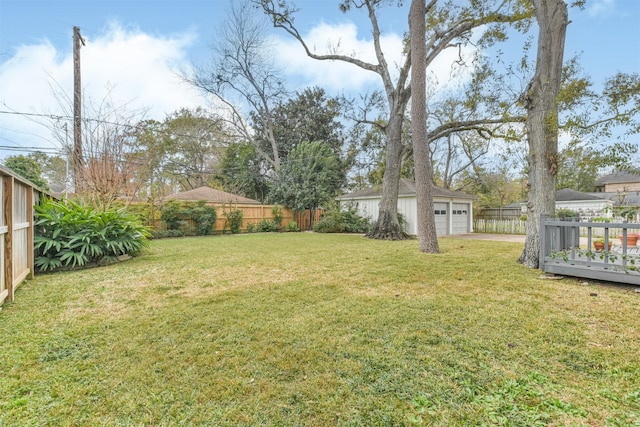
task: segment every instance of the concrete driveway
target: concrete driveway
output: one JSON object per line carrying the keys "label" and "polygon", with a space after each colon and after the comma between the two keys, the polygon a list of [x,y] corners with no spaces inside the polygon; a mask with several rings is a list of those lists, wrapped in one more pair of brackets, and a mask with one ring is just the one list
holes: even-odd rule
{"label": "concrete driveway", "polygon": [[454,238],[458,239],[481,240],[496,241],[511,242],[520,243],[524,244],[525,240],[525,235],[499,234],[472,233],[471,233],[466,234],[459,234],[453,235],[441,236],[438,238]]}
{"label": "concrete driveway", "polygon": [[[477,240],[498,241],[520,243],[524,244],[526,236],[524,235],[500,234],[471,233],[470,233],[466,234],[460,234],[454,235],[440,236],[439,238],[445,237],[446,238],[456,238],[473,240]],[[586,237],[580,237],[580,244],[582,248],[586,247],[588,240]],[[612,237],[613,243],[617,242],[617,239]]]}

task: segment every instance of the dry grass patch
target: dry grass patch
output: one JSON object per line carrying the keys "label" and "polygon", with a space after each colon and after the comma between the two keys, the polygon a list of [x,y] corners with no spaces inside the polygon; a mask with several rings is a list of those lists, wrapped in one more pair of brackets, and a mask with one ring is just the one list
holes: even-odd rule
{"label": "dry grass patch", "polygon": [[277,235],[241,235],[154,241],[145,255],[125,263],[92,270],[44,275],[22,286],[17,304],[7,305],[0,314],[2,361],[4,380],[0,382],[0,425],[566,425],[629,425],[640,423],[639,296],[627,287],[583,285],[578,280],[540,281],[538,271],[530,271],[514,263],[521,248],[518,244],[443,239],[441,255],[427,255],[417,252],[417,242],[377,242],[358,236],[297,233]]}

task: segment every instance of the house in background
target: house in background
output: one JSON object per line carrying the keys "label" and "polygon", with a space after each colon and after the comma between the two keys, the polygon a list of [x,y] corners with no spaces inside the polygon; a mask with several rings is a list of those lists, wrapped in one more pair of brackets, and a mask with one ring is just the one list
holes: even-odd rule
{"label": "house in background", "polygon": [[[570,189],[563,189],[556,191],[556,211],[563,209],[567,209],[578,213],[581,219],[588,221],[598,217],[612,217],[611,209],[615,203],[606,198],[601,194],[595,193],[586,193]],[[527,213],[526,202],[519,202],[523,213]]]}
{"label": "house in background", "polygon": [[640,192],[640,171],[636,172],[616,172],[605,175],[599,178],[596,182],[596,187],[595,191],[599,193],[611,193],[634,192]]}
{"label": "house in background", "polygon": [[226,192],[206,186],[203,186],[198,188],[177,193],[172,195],[167,196],[162,200],[197,201],[205,201],[209,203],[224,204],[228,203],[237,204],[247,204],[262,205],[259,201]]}
{"label": "house in background", "polygon": [[[585,193],[570,189],[564,189],[556,191],[556,210],[564,209],[568,209],[578,213],[583,220],[591,220],[598,217],[612,217],[612,207],[616,205],[615,200],[609,199],[605,193]],[[516,202],[500,208],[493,208],[485,209],[478,215],[478,219],[505,219],[512,220],[517,219],[527,213],[526,201]]]}
{"label": "house in background", "polygon": [[571,210],[579,214],[581,219],[588,221],[598,217],[611,217],[612,213],[613,201],[603,197],[597,193],[585,193],[570,189],[563,189],[556,192],[556,210],[565,209]]}
{"label": "house in background", "polygon": [[[473,232],[473,208],[472,203],[475,197],[467,194],[438,187],[434,187],[433,198],[437,235],[465,234]],[[342,205],[349,204],[355,205],[359,215],[370,218],[375,223],[379,214],[379,203],[381,199],[381,187],[372,187],[366,189],[343,195],[336,198]],[[406,179],[400,179],[398,202],[398,212],[402,214],[406,222],[405,232],[412,234],[417,234],[417,212],[416,189],[414,182]]]}

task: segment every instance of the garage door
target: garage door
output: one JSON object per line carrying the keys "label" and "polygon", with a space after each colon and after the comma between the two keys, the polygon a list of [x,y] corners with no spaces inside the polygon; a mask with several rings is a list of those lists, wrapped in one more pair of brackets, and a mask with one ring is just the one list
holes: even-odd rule
{"label": "garage door", "polygon": [[445,235],[447,234],[448,226],[448,203],[434,203],[434,211],[435,217],[436,231],[438,236]]}
{"label": "garage door", "polygon": [[469,204],[454,203],[453,206],[452,218],[452,222],[453,234],[463,234],[469,232],[468,223],[469,225]]}

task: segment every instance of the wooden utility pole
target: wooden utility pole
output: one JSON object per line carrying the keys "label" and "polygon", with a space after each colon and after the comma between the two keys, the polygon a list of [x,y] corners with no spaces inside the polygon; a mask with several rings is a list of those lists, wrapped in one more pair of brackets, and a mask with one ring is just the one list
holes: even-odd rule
{"label": "wooden utility pole", "polygon": [[83,161],[82,138],[82,123],[81,100],[82,91],[81,82],[80,51],[81,43],[84,47],[85,43],[80,33],[80,28],[74,25],[73,30],[73,49],[74,71],[74,147],[73,166],[75,193],[82,191],[82,171]]}

